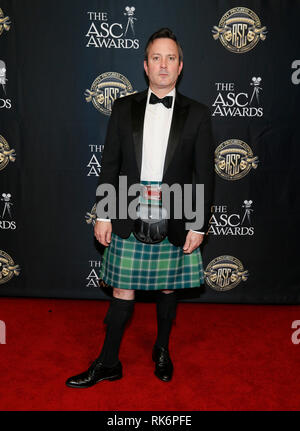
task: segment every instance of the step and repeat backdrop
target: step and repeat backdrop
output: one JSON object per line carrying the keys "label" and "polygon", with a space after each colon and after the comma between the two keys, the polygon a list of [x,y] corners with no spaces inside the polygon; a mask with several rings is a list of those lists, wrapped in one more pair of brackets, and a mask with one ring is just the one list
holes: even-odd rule
{"label": "step and repeat backdrop", "polygon": [[99,287],[98,278],[102,250],[93,237],[96,195],[107,126],[114,100],[145,89],[147,85],[143,70],[144,46],[150,34],[162,27],[170,27],[180,39],[184,54],[184,69],[179,85],[180,92],[205,104],[210,107],[215,141],[215,199],[211,211],[210,228],[202,251],[205,270],[205,286],[182,293],[182,299],[197,302],[289,304],[300,303],[298,236],[299,224],[299,159],[300,133],[299,110],[300,68],[299,33],[300,1],[134,0],[0,0],[0,296],[108,299],[108,292]]}

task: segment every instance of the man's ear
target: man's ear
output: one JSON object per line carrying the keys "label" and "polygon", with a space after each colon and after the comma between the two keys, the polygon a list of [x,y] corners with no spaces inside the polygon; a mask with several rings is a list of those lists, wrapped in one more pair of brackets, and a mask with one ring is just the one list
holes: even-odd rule
{"label": "man's ear", "polygon": [[144,60],[144,69],[147,76],[148,76],[148,65],[146,60]]}
{"label": "man's ear", "polygon": [[183,61],[181,61],[179,65],[179,76],[181,72],[183,67]]}

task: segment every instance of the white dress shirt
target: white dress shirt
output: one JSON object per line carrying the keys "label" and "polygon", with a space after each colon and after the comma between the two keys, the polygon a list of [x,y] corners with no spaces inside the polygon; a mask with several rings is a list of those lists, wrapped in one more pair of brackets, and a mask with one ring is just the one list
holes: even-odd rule
{"label": "white dress shirt", "polygon": [[[162,181],[164,164],[170,130],[175,100],[176,92],[175,88],[165,96],[172,96],[173,98],[171,108],[166,108],[162,103],[150,104],[149,101],[151,94],[150,87],[148,90],[147,101],[144,120],[142,159],[140,181]],[[100,221],[111,221],[108,219],[96,219]],[[193,231],[197,233],[202,233],[204,232]]]}
{"label": "white dress shirt", "polygon": [[149,87],[144,121],[143,138],[142,164],[141,167],[141,181],[162,181],[165,156],[167,147],[173,112],[175,97],[175,88],[165,96],[172,96],[173,98],[171,108],[166,108],[162,103],[152,104],[148,103],[152,92]]}

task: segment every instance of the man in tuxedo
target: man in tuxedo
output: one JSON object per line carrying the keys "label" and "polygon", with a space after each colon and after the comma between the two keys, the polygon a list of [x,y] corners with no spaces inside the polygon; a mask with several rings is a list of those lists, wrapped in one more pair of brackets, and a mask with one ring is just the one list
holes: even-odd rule
{"label": "man in tuxedo", "polygon": [[[150,36],[145,50],[144,69],[149,81],[148,90],[115,100],[108,128],[103,155],[100,183],[113,185],[118,193],[119,177],[126,176],[128,189],[133,184],[141,183],[148,199],[158,199],[161,183],[171,186],[178,183],[183,190],[185,184],[204,184],[204,222],[201,229],[187,230],[185,216],[178,220],[170,208],[167,235],[158,242],[143,240],[135,230],[135,221],[129,217],[124,220],[118,217],[109,219],[99,211],[94,230],[95,237],[105,248],[100,276],[105,283],[113,288],[113,296],[104,321],[107,326],[105,339],[99,356],[86,371],[67,380],[68,387],[89,387],[103,380],[115,380],[122,377],[122,367],[119,357],[119,349],[126,324],[133,312],[136,290],[157,290],[157,337],[153,346],[152,357],[155,364],[154,374],[163,382],[169,382],[173,375],[173,365],[169,351],[169,338],[177,307],[176,290],[196,287],[204,282],[200,245],[207,230],[213,191],[214,167],[214,147],[212,137],[209,111],[206,106],[182,95],[176,89],[176,84],[183,67],[183,56],[180,44],[171,29],[163,28]],[[133,198],[128,197],[128,205]]]}

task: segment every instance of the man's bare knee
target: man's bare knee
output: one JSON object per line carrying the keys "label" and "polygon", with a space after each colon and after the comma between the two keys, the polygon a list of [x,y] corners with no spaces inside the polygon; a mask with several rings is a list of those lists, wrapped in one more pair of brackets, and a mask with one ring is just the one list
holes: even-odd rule
{"label": "man's bare knee", "polygon": [[135,291],[133,290],[117,288],[114,288],[113,291],[113,296],[117,298],[127,300],[131,300],[135,298]]}

